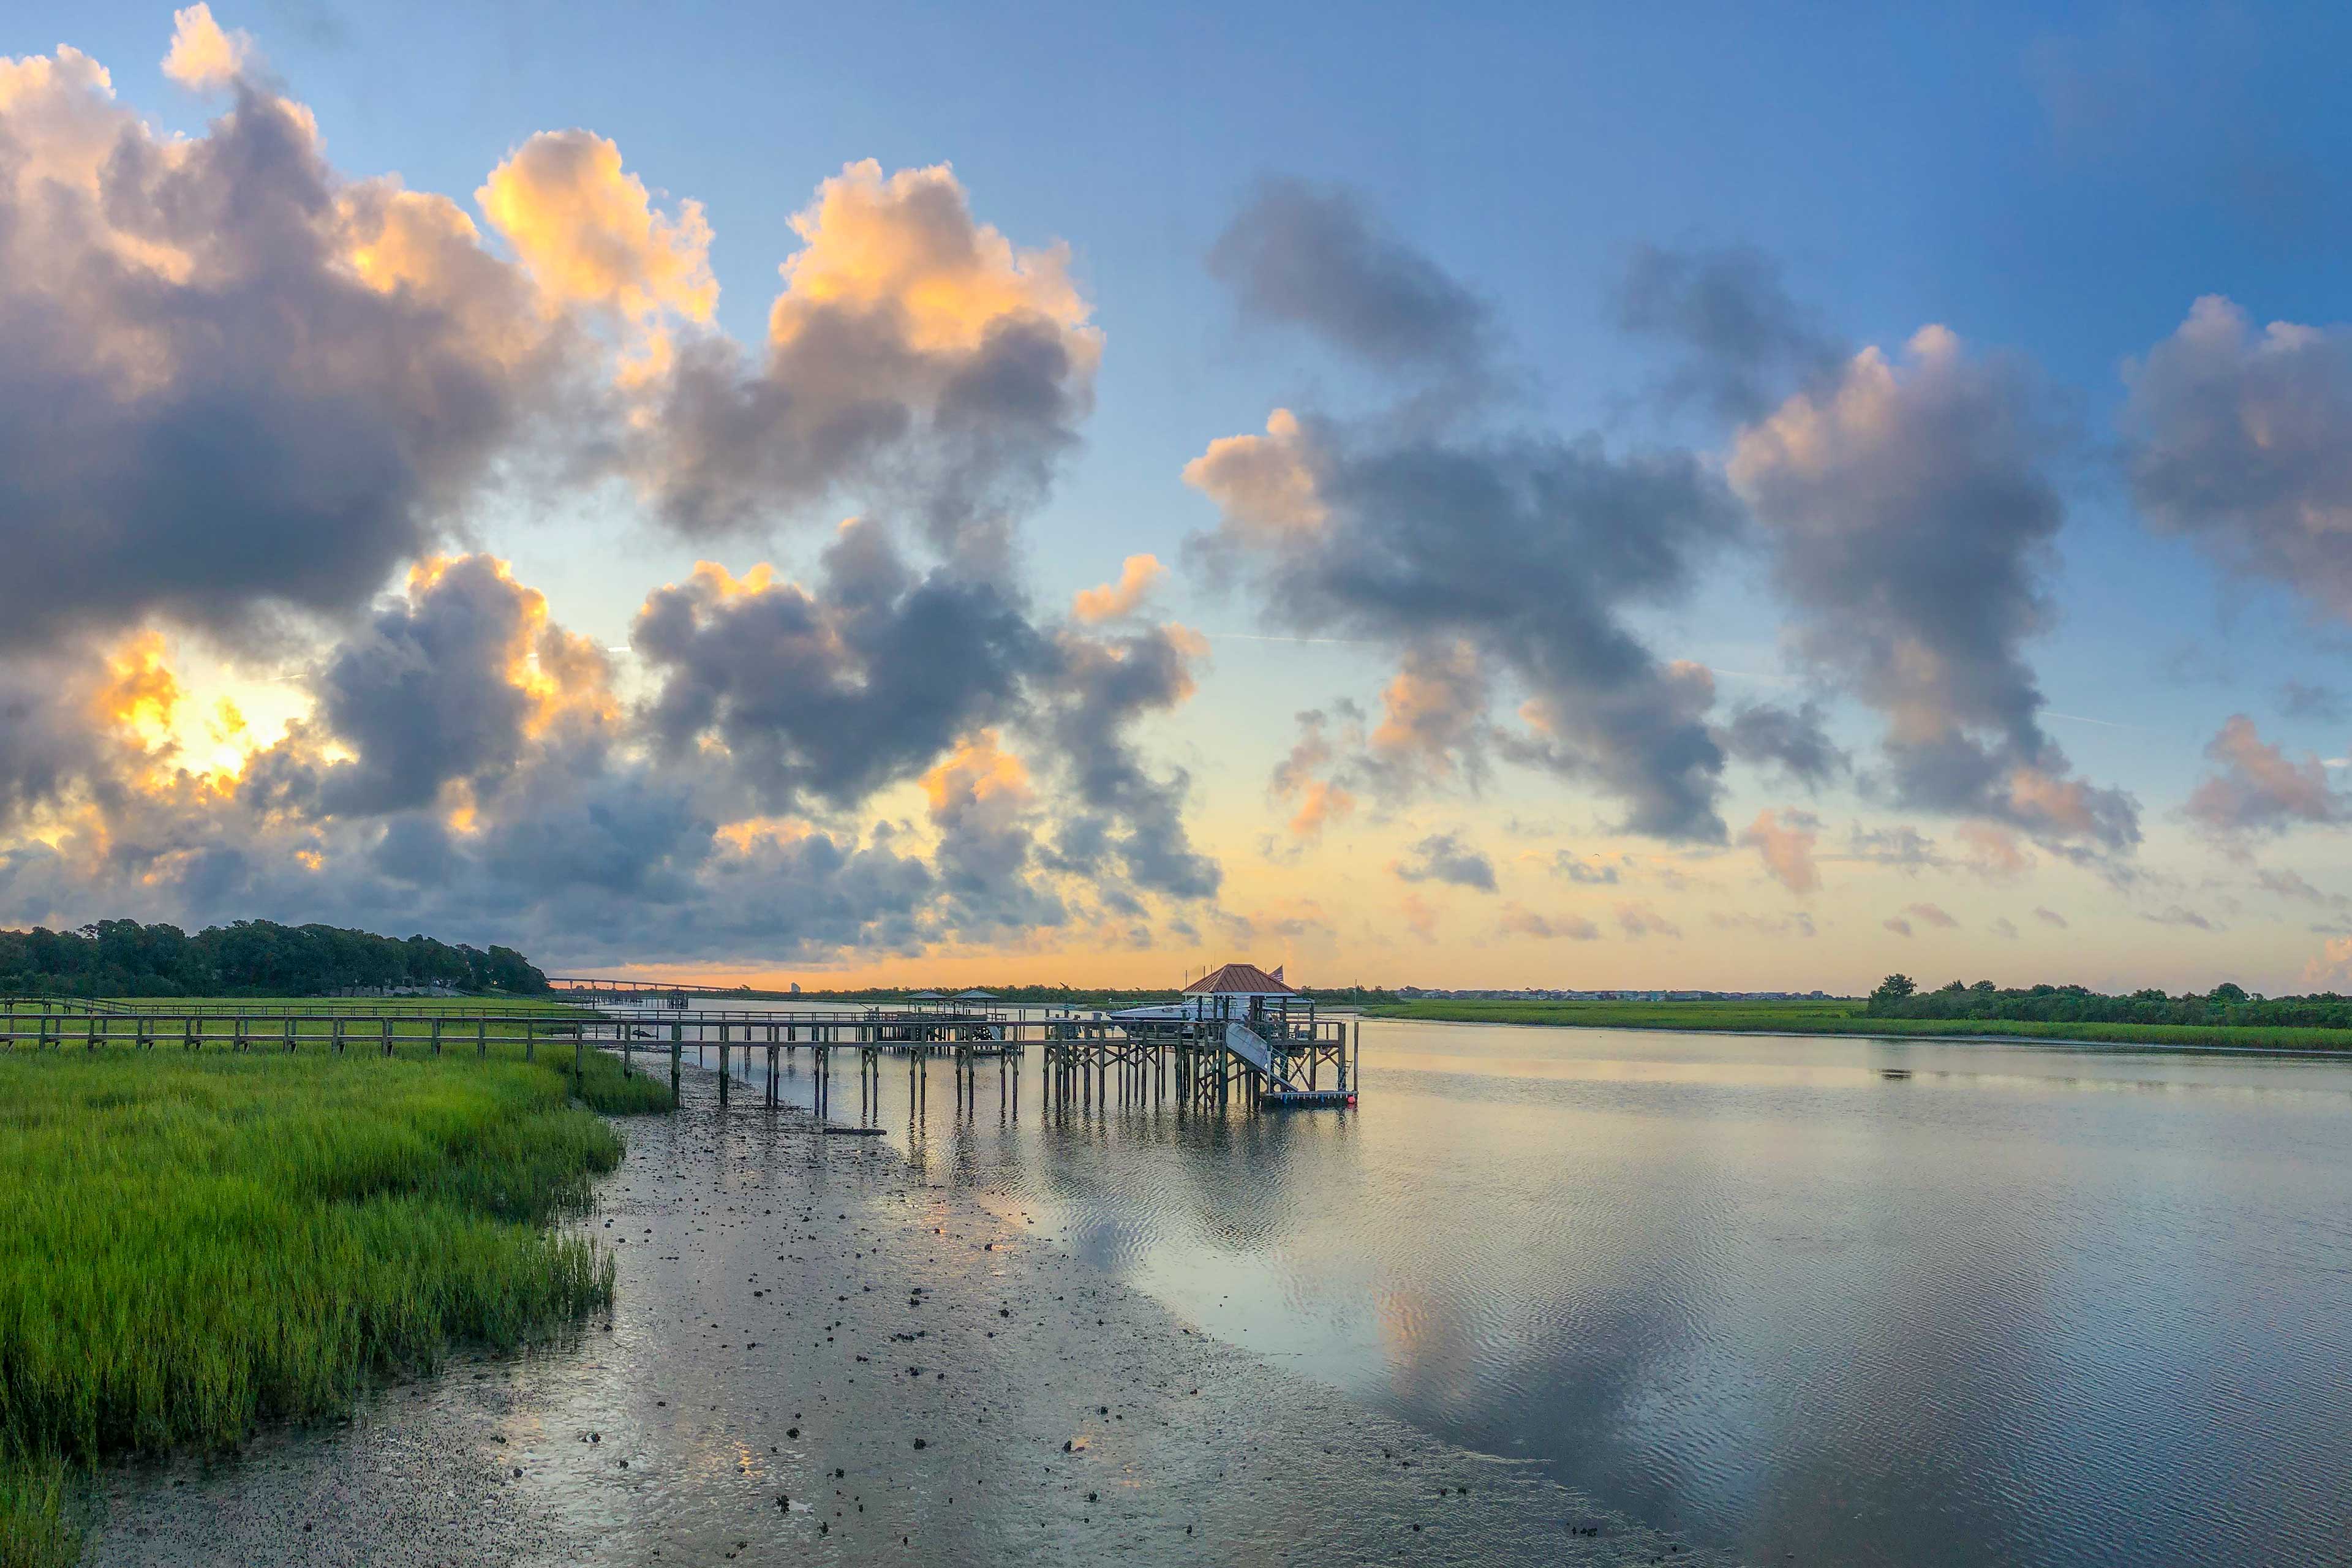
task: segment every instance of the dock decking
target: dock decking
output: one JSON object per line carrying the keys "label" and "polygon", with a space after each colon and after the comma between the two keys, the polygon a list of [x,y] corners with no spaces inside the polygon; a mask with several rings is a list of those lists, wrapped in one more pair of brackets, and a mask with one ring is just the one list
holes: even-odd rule
{"label": "dock decking", "polygon": [[1032,1046],[1043,1052],[1047,1101],[1056,1108],[1170,1102],[1198,1109],[1353,1105],[1360,1047],[1360,1026],[1303,1012],[1262,1017],[1238,1047],[1229,1020],[1181,1018],[1114,1021],[1097,1014],[1026,1017],[1000,1007],[842,1010],[583,1007],[563,1012],[492,1004],[468,1008],[326,1007],[300,1003],[202,1004],[0,997],[0,1048],[47,1050],[103,1048],[420,1054],[519,1044],[529,1060],[543,1047],[571,1046],[575,1077],[591,1047],[616,1055],[627,1072],[640,1071],[639,1054],[667,1059],[674,1090],[689,1046],[700,1065],[717,1049],[721,1103],[731,1103],[738,1064],[748,1073],[754,1051],[766,1055],[761,1103],[780,1106],[783,1067],[809,1051],[817,1115],[833,1118],[837,1053],[847,1053],[856,1072],[859,1126],[881,1113],[884,1058],[906,1060],[911,1111],[922,1109],[934,1059],[951,1068],[959,1109],[980,1103],[985,1064],[994,1062],[1001,1106],[1017,1117],[1021,1066]]}

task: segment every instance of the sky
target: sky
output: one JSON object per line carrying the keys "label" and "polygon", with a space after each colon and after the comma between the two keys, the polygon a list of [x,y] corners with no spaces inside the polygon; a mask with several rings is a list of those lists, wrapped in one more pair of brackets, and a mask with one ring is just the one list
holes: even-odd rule
{"label": "sky", "polygon": [[552,971],[773,980],[1169,984],[1233,958],[1321,984],[1862,990],[1884,974],[2137,988],[2352,989],[2352,330],[2343,325],[2345,16],[2326,7],[1980,6],[1929,16],[1859,6],[907,8],[224,5],[0,12],[0,924],[309,920],[522,948]]}

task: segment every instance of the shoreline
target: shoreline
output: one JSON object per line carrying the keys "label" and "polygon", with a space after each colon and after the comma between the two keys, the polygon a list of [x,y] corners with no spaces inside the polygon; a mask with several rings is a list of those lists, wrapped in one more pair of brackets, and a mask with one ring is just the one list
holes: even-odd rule
{"label": "shoreline", "polygon": [[1438,1017],[1369,1013],[1360,1016],[1366,1020],[1390,1023],[1505,1026],[1533,1029],[1606,1030],[1761,1038],[1768,1037],[1839,1038],[1904,1043],[1956,1043],[2035,1046],[2114,1052],[2157,1052],[2169,1054],[2243,1055],[2326,1061],[2352,1060],[2352,1045],[2332,1047],[2084,1038],[2079,1037],[1994,1033],[1902,1032],[1879,1029],[1806,1028],[1796,1024],[1769,1028],[1724,1028],[1696,1023],[1580,1022],[1563,1019],[1520,1019],[1498,1017]]}
{"label": "shoreline", "polygon": [[573,1231],[608,1244],[618,1272],[614,1307],[549,1345],[509,1358],[468,1357],[371,1394],[345,1423],[272,1430],[231,1458],[107,1468],[85,1563],[126,1565],[219,1561],[289,1564],[1095,1562],[1122,1554],[1148,1563],[1727,1563],[1728,1559],[1628,1521],[1511,1461],[1461,1449],[1222,1341],[966,1194],[924,1182],[884,1140],[821,1138],[802,1111],[715,1108],[716,1074],[689,1067],[678,1112],[618,1122],[630,1152]]}

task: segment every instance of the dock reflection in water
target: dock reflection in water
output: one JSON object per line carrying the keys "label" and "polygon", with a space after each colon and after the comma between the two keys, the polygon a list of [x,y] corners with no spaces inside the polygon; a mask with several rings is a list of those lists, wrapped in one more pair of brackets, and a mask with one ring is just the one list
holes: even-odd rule
{"label": "dock reflection in water", "polygon": [[[1052,1115],[1030,1079],[1018,1123],[1000,1111],[992,1063],[961,1117],[941,1063],[919,1116],[908,1115],[902,1066],[885,1074],[884,1122],[931,1181],[956,1183],[1223,1336],[1473,1447],[1533,1460],[1607,1504],[1763,1563],[2319,1564],[2352,1562],[2352,1066],[2319,1061],[1958,1044],[1373,1023],[1364,1026],[1362,1108],[1351,1112],[1181,1114],[1173,1104]],[[787,1101],[808,1101],[806,1056],[782,1084]]]}

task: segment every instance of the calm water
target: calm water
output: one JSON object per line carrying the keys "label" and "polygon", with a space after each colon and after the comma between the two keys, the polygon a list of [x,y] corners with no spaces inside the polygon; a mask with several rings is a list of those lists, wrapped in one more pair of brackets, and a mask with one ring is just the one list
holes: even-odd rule
{"label": "calm water", "polygon": [[[1223,1335],[1465,1445],[1527,1460],[1628,1514],[1765,1563],[2352,1564],[2352,1066],[2245,1057],[1368,1022],[1361,1109],[1216,1120],[1147,1109],[1046,1115],[1034,1051],[1016,1122],[1000,1116],[992,1066],[977,1112],[959,1122],[949,1071],[933,1068],[923,1117],[908,1116],[905,1068],[886,1069],[885,1125],[931,1180],[956,1182]],[[855,1115],[855,1075],[835,1081],[835,1113]],[[785,1078],[787,1097],[807,1101],[806,1068]]]}

